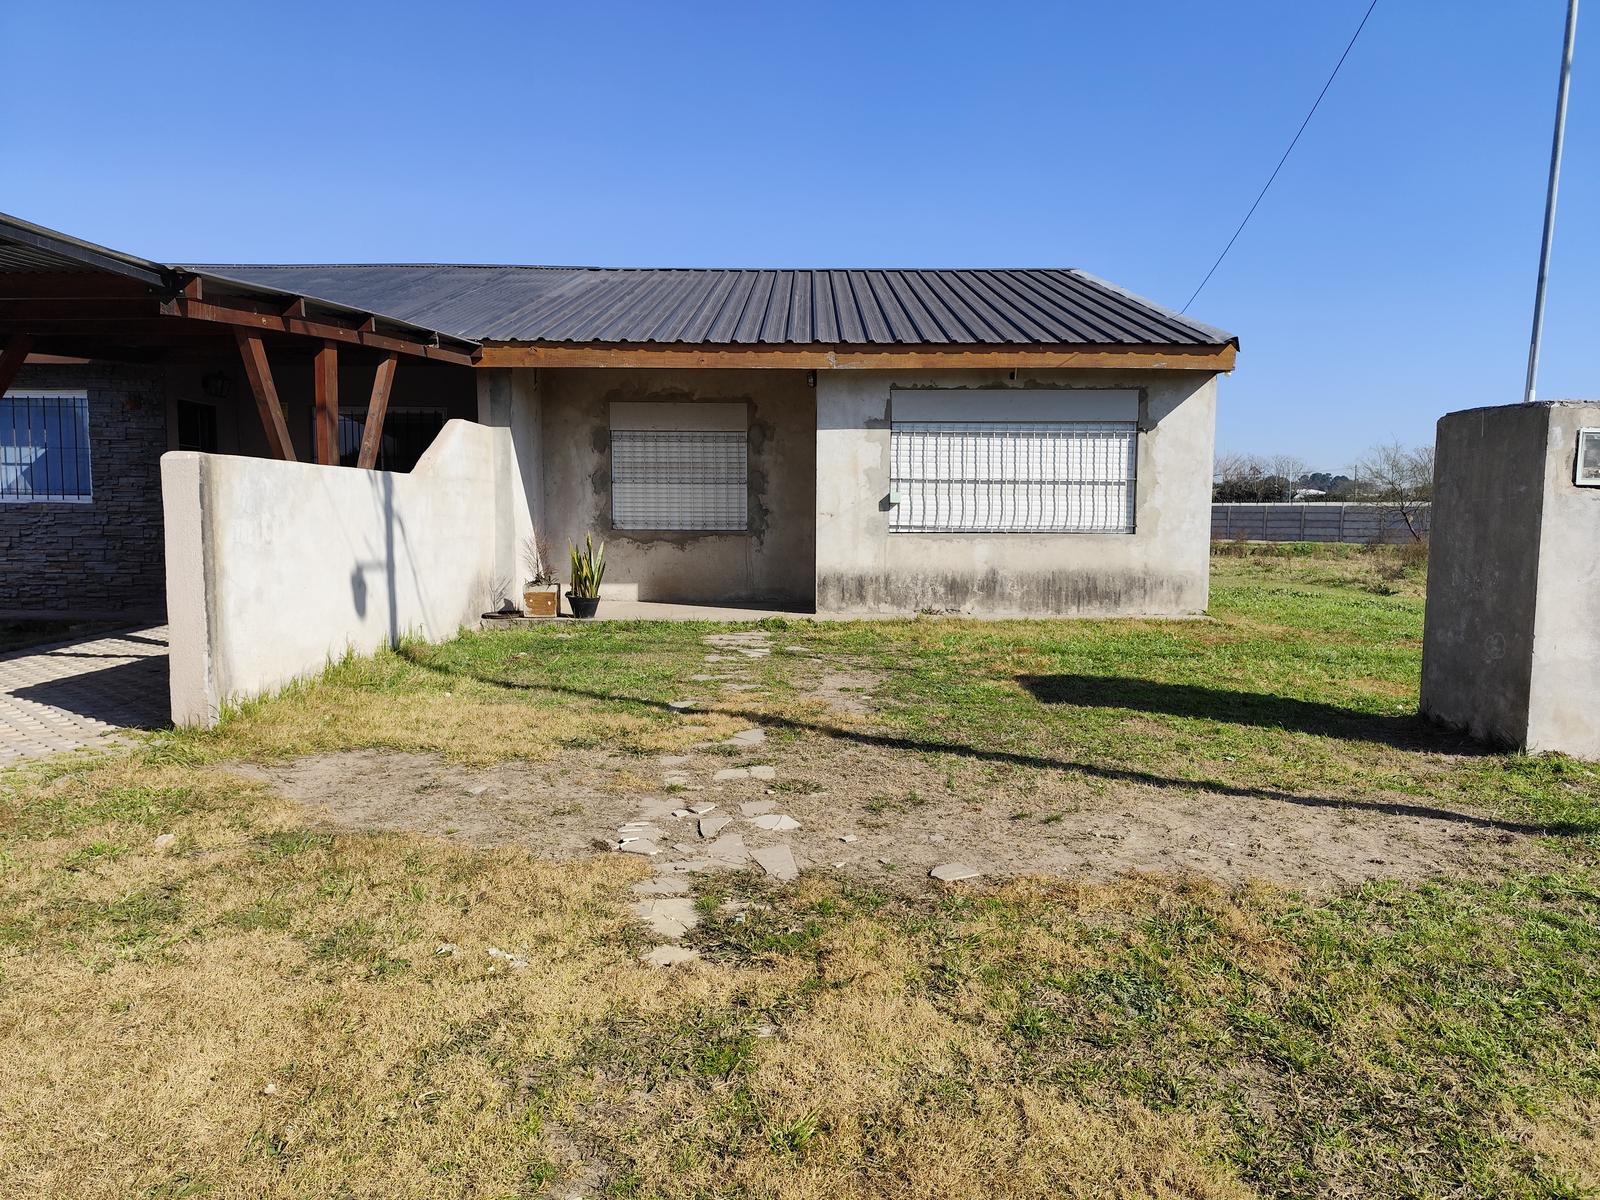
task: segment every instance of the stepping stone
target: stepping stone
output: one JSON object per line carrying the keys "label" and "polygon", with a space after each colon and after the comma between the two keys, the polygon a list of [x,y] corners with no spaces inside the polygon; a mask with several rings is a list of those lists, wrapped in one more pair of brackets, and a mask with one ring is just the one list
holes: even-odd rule
{"label": "stepping stone", "polygon": [[776,806],[775,801],[767,800],[759,800],[741,803],[740,808],[743,815],[747,817],[752,817],[771,812]]}
{"label": "stepping stone", "polygon": [[659,848],[653,841],[645,839],[629,839],[617,843],[614,849],[620,852],[651,856],[660,852]]}
{"label": "stepping stone", "polygon": [[766,781],[770,781],[774,780],[776,776],[776,772],[775,768],[769,765],[759,765],[748,768],[750,777],[757,780]]}
{"label": "stepping stone", "polygon": [[642,962],[653,967],[664,968],[691,963],[698,960],[700,956],[698,952],[689,948],[673,945],[662,945],[640,956]]}
{"label": "stepping stone", "polygon": [[681,786],[689,782],[690,776],[685,772],[678,770],[672,770],[664,773],[663,778],[663,784],[666,786]]}
{"label": "stepping stone", "polygon": [[690,762],[692,756],[686,755],[666,755],[660,757],[658,760],[661,766],[670,768],[684,765]]}
{"label": "stepping stone", "polygon": [[669,799],[649,799],[642,802],[639,816],[636,821],[640,823],[658,819],[669,815],[673,808],[677,807],[677,801]]}
{"label": "stepping stone", "polygon": [[717,806],[715,803],[707,802],[700,803],[688,806],[688,811],[695,816],[703,816],[715,810]]}
{"label": "stepping stone", "polygon": [[687,699],[668,702],[668,707],[679,712],[687,712],[691,711],[704,702],[701,698],[690,698]]}
{"label": "stepping stone", "polygon": [[751,777],[750,769],[741,767],[725,768],[716,771],[713,776],[713,782],[729,782],[747,779]]}
{"label": "stepping stone", "polygon": [[730,683],[725,685],[725,690],[732,692],[755,692],[763,690],[763,685],[751,683]]}
{"label": "stepping stone", "polygon": [[689,883],[679,878],[658,875],[633,885],[632,890],[635,894],[646,895],[683,895],[689,891]]}
{"label": "stepping stone", "polygon": [[739,746],[751,746],[758,745],[764,742],[766,738],[765,732],[759,728],[750,728],[734,733],[724,744]]}
{"label": "stepping stone", "polygon": [[666,836],[665,831],[650,823],[644,822],[628,823],[618,828],[618,832],[620,840],[647,839],[656,839]]}
{"label": "stepping stone", "polygon": [[781,881],[793,880],[798,874],[798,868],[791,849],[786,843],[775,846],[762,848],[751,852],[751,857],[763,870],[766,874]]}
{"label": "stepping stone", "polygon": [[751,855],[742,838],[737,832],[729,832],[720,836],[706,847],[706,852],[714,863],[723,866],[742,866]]}
{"label": "stepping stone", "polygon": [[699,858],[667,863],[659,869],[663,873],[680,874],[697,873],[715,869],[716,865],[711,859]]}
{"label": "stepping stone", "polygon": [[800,823],[787,815],[771,813],[750,818],[750,823],[757,828],[770,831],[783,832],[794,830],[800,828]]}
{"label": "stepping stone", "polygon": [[951,882],[976,878],[981,876],[983,872],[965,864],[959,863],[946,863],[934,867],[929,873],[932,878],[947,882]]}
{"label": "stepping stone", "polygon": [[652,931],[661,937],[677,940],[700,923],[700,914],[696,911],[694,900],[689,897],[664,897],[658,899],[644,900],[633,905],[634,914],[651,927]]}
{"label": "stepping stone", "polygon": [[698,829],[700,837],[708,839],[714,837],[722,830],[732,823],[733,818],[726,816],[713,816],[711,817],[702,817],[699,822]]}

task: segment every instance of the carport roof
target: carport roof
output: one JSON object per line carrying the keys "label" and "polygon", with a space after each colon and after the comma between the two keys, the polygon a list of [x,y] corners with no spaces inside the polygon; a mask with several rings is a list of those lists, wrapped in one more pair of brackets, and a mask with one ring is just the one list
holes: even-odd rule
{"label": "carport roof", "polygon": [[1235,346],[1232,334],[1201,324],[1078,269],[661,269],[425,264],[349,264],[289,265],[190,264],[187,270],[345,304],[480,342],[761,346],[828,345],[851,346]]}

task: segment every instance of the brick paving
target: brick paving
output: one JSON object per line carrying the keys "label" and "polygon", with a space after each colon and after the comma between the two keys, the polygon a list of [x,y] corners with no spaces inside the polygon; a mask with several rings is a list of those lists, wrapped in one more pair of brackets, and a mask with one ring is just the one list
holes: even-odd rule
{"label": "brick paving", "polygon": [[157,729],[170,724],[166,626],[151,626],[51,646],[25,649],[0,656],[0,766],[62,751],[107,745],[124,729]]}

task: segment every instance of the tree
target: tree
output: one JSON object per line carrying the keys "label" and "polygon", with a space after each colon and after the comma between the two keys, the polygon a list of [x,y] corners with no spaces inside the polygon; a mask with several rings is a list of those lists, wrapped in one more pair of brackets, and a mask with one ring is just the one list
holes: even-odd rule
{"label": "tree", "polygon": [[1423,541],[1427,533],[1422,524],[1422,515],[1432,500],[1434,464],[1434,447],[1430,445],[1408,448],[1397,442],[1373,447],[1356,465],[1355,471],[1363,492],[1384,508],[1384,516],[1394,515],[1403,523],[1414,541]]}

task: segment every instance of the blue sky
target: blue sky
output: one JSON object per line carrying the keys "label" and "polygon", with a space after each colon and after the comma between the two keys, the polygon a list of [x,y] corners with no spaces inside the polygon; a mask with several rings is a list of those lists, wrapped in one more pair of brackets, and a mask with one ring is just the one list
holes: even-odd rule
{"label": "blue sky", "polygon": [[[657,265],[1078,265],[1177,308],[1199,282],[1287,143],[1367,5],[1365,0],[1020,4],[746,3],[722,4],[11,4],[0,15],[0,42],[11,48],[0,88],[3,210],[126,250],[171,261],[463,261]],[[1221,386],[1220,448],[1294,454],[1337,470],[1375,441],[1425,442],[1444,411],[1520,399],[1564,7],[1563,0],[1384,0],[1268,199],[1192,311],[1242,337],[1240,368]],[[1600,397],[1600,77],[1586,67],[1600,54],[1600,13],[1580,29],[1540,395]]]}

